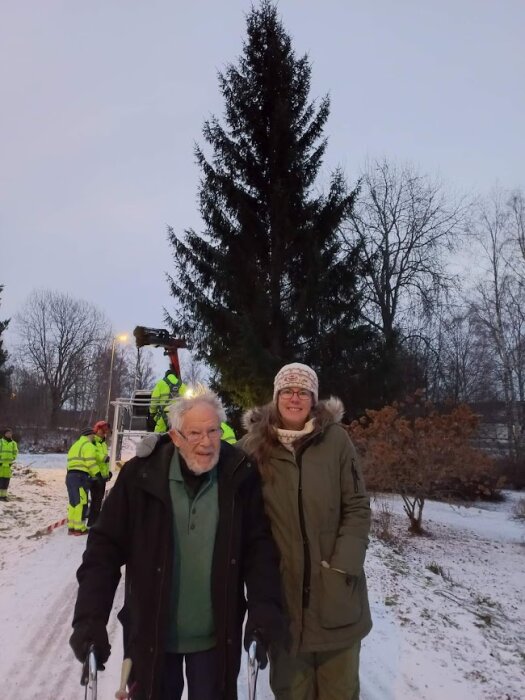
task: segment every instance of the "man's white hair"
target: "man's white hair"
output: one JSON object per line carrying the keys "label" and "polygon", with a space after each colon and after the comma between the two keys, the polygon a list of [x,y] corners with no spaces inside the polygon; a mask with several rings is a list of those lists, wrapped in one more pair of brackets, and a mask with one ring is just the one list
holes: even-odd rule
{"label": "man's white hair", "polygon": [[184,396],[177,399],[168,409],[168,415],[170,428],[180,431],[183,423],[184,417],[188,411],[201,404],[205,404],[211,407],[216,413],[220,423],[226,422],[226,414],[222,402],[215,392],[202,385],[198,385],[195,387],[189,388]]}

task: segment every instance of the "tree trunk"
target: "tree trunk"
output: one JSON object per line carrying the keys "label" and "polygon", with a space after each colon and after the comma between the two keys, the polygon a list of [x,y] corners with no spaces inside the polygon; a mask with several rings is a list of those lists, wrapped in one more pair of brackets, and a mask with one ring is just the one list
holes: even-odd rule
{"label": "tree trunk", "polygon": [[410,522],[409,529],[410,532],[416,535],[421,535],[425,533],[422,527],[422,513],[425,502],[425,498],[421,496],[415,497],[413,499],[403,494],[404,510],[408,517]]}
{"label": "tree trunk", "polygon": [[48,427],[51,429],[55,429],[58,425],[58,418],[61,407],[60,401],[59,401],[57,396],[51,391],[51,406],[48,423]]}

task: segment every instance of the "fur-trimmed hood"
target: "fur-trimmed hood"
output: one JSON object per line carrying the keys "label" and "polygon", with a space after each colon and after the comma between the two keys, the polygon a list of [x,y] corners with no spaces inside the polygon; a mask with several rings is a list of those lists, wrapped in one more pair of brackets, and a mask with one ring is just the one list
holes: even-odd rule
{"label": "fur-trimmed hood", "polygon": [[[275,403],[271,402],[263,406],[247,410],[242,416],[242,423],[247,432],[240,442],[240,446],[249,454],[257,453],[263,442],[267,445],[277,444],[278,413]],[[326,400],[320,401],[313,407],[311,415],[315,420],[313,433],[308,434],[309,438],[321,433],[331,424],[340,423],[344,414],[344,405],[340,399],[333,396]]]}
{"label": "fur-trimmed hood", "polygon": [[[333,422],[340,423],[344,414],[344,406],[341,400],[337,397],[331,396],[329,399],[318,402],[312,409],[312,417],[315,418],[316,426],[322,429],[328,424]],[[242,424],[246,431],[250,433],[255,430],[258,424],[263,423],[273,423],[275,414],[275,404],[272,402],[265,406],[249,409],[242,415]]]}

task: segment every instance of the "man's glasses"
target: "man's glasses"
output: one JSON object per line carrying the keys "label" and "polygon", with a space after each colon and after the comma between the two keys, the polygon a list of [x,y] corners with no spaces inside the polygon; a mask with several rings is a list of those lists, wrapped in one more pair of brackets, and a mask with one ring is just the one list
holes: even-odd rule
{"label": "man's glasses", "polygon": [[310,391],[302,389],[302,390],[283,389],[278,392],[280,397],[287,400],[292,399],[295,394],[300,401],[306,401],[311,399],[312,395]]}
{"label": "man's glasses", "polygon": [[223,428],[215,428],[204,432],[198,431],[190,431],[186,434],[179,430],[176,431],[190,444],[197,444],[203,441],[207,437],[211,442],[220,438],[223,434]]}

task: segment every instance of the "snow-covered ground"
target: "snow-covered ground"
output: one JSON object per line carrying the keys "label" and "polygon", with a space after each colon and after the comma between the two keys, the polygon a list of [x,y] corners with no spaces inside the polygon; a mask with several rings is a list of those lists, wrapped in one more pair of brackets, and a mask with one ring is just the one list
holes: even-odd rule
{"label": "snow-covered ground", "polygon": [[[525,525],[511,518],[516,494],[508,494],[508,502],[464,508],[429,502],[425,507],[425,524],[431,534],[424,538],[409,537],[400,502],[394,498],[373,501],[376,515],[386,506],[392,511],[390,528],[394,538],[390,544],[372,536],[366,567],[375,628],[363,643],[361,672],[363,700],[512,700],[525,699]],[[40,533],[66,516],[65,455],[20,455],[19,460],[25,467],[17,469],[10,486],[10,501],[0,504],[0,644],[3,674],[0,697],[12,700],[73,700],[84,696],[79,684],[80,668],[67,645],[76,590],[75,574],[86,540],[68,537],[64,526],[58,526],[46,535]],[[105,672],[99,675],[99,699],[113,698],[119,682],[121,654],[120,629],[115,614],[123,601],[120,589],[108,627],[113,651]],[[259,680],[258,699],[270,700],[266,671]],[[239,680],[240,698],[246,698],[246,682],[243,671]]]}

